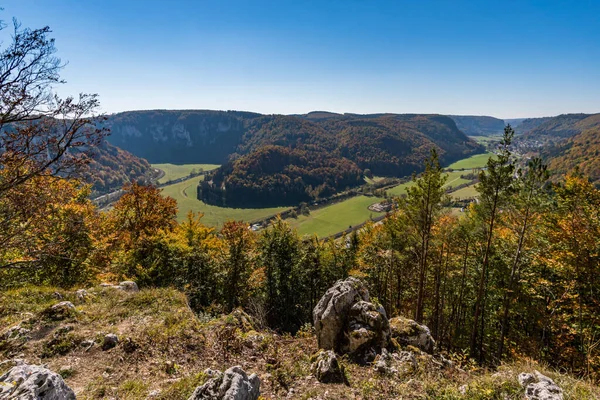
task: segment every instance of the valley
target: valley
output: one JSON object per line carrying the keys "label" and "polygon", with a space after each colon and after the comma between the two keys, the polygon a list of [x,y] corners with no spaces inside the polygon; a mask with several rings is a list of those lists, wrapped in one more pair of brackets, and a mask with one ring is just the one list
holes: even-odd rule
{"label": "valley", "polygon": [[[325,238],[358,226],[369,220],[385,215],[384,212],[369,211],[369,206],[384,200],[384,197],[359,195],[318,207],[311,206],[310,215],[299,215],[295,218],[289,217],[285,220],[302,236],[316,236],[320,238]],[[184,221],[189,212],[202,212],[204,216],[202,220],[204,224],[218,228],[222,227],[224,223],[230,220],[237,220],[250,223],[262,220],[290,210],[290,207],[246,208],[240,208],[220,207],[204,203],[196,198],[196,187],[204,177],[194,177],[184,181],[164,186],[161,194],[174,198],[178,204],[178,221]],[[471,172],[470,170],[484,167],[492,152],[471,156],[448,165],[446,173],[448,177],[444,186],[449,189],[451,196],[456,199],[461,200],[472,198],[477,195],[473,185],[462,187],[472,181],[461,177]],[[212,164],[185,164],[181,165],[165,164],[154,164],[151,166],[164,170],[166,174],[160,181],[174,180],[187,176],[192,171],[202,169],[208,171],[219,166]],[[392,187],[386,190],[387,196],[394,197],[406,195],[406,189],[414,183],[410,181]],[[373,179],[364,179],[369,184],[374,184],[381,181],[385,177],[373,177]]]}

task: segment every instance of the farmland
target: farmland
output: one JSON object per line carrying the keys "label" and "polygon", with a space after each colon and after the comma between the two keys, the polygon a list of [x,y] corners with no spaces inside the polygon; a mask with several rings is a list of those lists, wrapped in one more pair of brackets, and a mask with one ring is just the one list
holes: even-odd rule
{"label": "farmland", "polygon": [[371,216],[375,217],[382,214],[368,210],[368,206],[382,200],[381,198],[364,196],[357,196],[347,200],[327,206],[317,210],[313,210],[309,216],[300,216],[296,219],[287,219],[291,226],[297,229],[299,235],[311,235],[315,234],[319,237],[324,237],[344,230],[351,226],[357,225],[367,220]]}
{"label": "farmland", "polygon": [[220,207],[206,204],[196,198],[196,189],[198,183],[203,177],[195,177],[182,182],[164,187],[162,190],[163,195],[172,197],[177,200],[178,206],[178,221],[184,220],[189,211],[205,213],[202,222],[209,226],[222,227],[224,222],[231,220],[235,220],[252,221],[257,219],[264,218],[289,209],[285,207],[273,208],[247,209]]}
{"label": "farmland", "polygon": [[216,164],[184,164],[180,165],[170,164],[152,164],[152,167],[159,169],[165,172],[165,174],[159,181],[159,183],[165,183],[171,180],[173,180],[188,176],[193,172],[208,171],[215,169],[220,166]]}
{"label": "farmland", "polygon": [[481,168],[485,167],[488,160],[494,154],[489,152],[484,154],[478,154],[458,161],[448,166],[448,168],[455,169],[468,169]]}

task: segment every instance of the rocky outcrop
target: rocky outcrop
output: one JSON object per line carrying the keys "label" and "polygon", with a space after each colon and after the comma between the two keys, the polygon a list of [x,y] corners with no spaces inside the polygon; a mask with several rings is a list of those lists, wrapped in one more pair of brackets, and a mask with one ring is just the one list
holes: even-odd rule
{"label": "rocky outcrop", "polygon": [[341,354],[348,354],[358,362],[369,362],[388,345],[390,334],[389,324],[384,308],[369,302],[369,294],[364,284],[358,279],[352,277],[339,281],[325,293],[313,311],[313,316],[319,349],[334,350]]}
{"label": "rocky outcrop", "polygon": [[0,377],[0,399],[35,400],[75,400],[76,398],[74,393],[66,384],[60,375],[49,370],[41,366],[31,365],[21,363],[10,370]]}
{"label": "rocky outcrop", "polygon": [[235,366],[228,369],[222,374],[220,371],[208,370],[204,373],[212,377],[205,384],[197,388],[189,399],[190,400],[254,400],[258,399],[260,392],[260,379],[254,374],[248,376],[244,370],[239,366]]}
{"label": "rocky outcrop", "polygon": [[49,319],[57,321],[63,320],[74,315],[75,315],[76,311],[75,307],[71,302],[67,301],[62,301],[42,311],[42,316]]}
{"label": "rocky outcrop", "polygon": [[413,346],[421,350],[430,354],[433,354],[435,350],[435,342],[428,327],[420,324],[413,320],[401,317],[395,317],[389,320],[389,323],[391,331],[391,336],[400,346]]}
{"label": "rocky outcrop", "polygon": [[348,383],[345,374],[343,365],[339,362],[335,353],[330,350],[322,350],[313,357],[313,361],[311,365],[311,371],[320,383]]}
{"label": "rocky outcrop", "polygon": [[390,329],[388,320],[385,311],[382,306],[378,306],[366,301],[359,301],[350,308],[348,329],[344,332],[344,338],[341,349],[343,353],[348,353],[365,362],[372,361],[380,351],[388,345],[390,334]]}
{"label": "rocky outcrop", "polygon": [[553,380],[537,371],[533,374],[529,373],[522,373],[518,375],[518,380],[521,386],[525,388],[525,397],[529,400],[563,400],[563,391]]}
{"label": "rocky outcrop", "polygon": [[348,315],[353,305],[360,301],[369,301],[369,295],[367,290],[360,280],[353,278],[347,278],[349,279],[337,281],[334,286],[329,288],[316,306],[313,311],[313,317],[319,349],[334,350],[336,346],[340,341],[344,328],[347,323]]}

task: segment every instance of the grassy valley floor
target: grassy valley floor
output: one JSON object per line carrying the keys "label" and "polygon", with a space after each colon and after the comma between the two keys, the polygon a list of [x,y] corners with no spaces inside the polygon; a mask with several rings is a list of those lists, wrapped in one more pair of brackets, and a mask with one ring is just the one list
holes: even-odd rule
{"label": "grassy valley floor", "polygon": [[217,164],[186,164],[178,165],[166,163],[164,164],[152,164],[152,167],[164,171],[165,175],[157,183],[165,183],[169,181],[178,179],[187,176],[189,176],[192,172],[209,171],[216,169],[221,166]]}

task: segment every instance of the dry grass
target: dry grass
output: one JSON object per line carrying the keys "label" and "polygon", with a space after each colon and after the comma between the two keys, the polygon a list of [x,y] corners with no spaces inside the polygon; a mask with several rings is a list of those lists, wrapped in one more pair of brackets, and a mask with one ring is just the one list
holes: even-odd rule
{"label": "dry grass", "polygon": [[[161,391],[155,399],[187,399],[194,389],[208,378],[201,372],[208,368],[223,370],[234,365],[240,365],[249,373],[257,373],[261,380],[261,395],[263,399],[297,398],[348,399],[522,399],[522,391],[515,380],[518,373],[539,370],[555,379],[565,389],[565,400],[600,398],[598,388],[588,383],[548,371],[533,363],[507,364],[495,372],[485,371],[466,373],[454,368],[438,369],[427,356],[422,356],[417,371],[400,377],[381,376],[367,366],[359,366],[344,360],[350,385],[320,384],[310,373],[310,356],[317,351],[315,336],[308,330],[301,331],[296,337],[278,335],[272,332],[261,331],[241,312],[214,319],[198,319],[190,310],[183,294],[173,289],[148,289],[132,294],[113,289],[93,288],[87,301],[78,301],[73,293],[50,288],[26,288],[0,294],[0,335],[7,328],[21,321],[31,329],[31,339],[22,345],[0,347],[0,359],[23,358],[32,363],[46,363],[53,371],[61,371],[68,385],[76,391],[79,399],[113,398],[124,399],[145,399],[153,391]],[[40,312],[59,301],[52,296],[55,291],[74,303],[78,311],[67,321],[52,321],[39,318]],[[117,347],[103,352],[100,345],[105,333],[116,333],[121,341]],[[95,340],[95,345],[88,350],[79,344],[84,340]],[[468,392],[461,394],[459,388],[466,383]]]}

